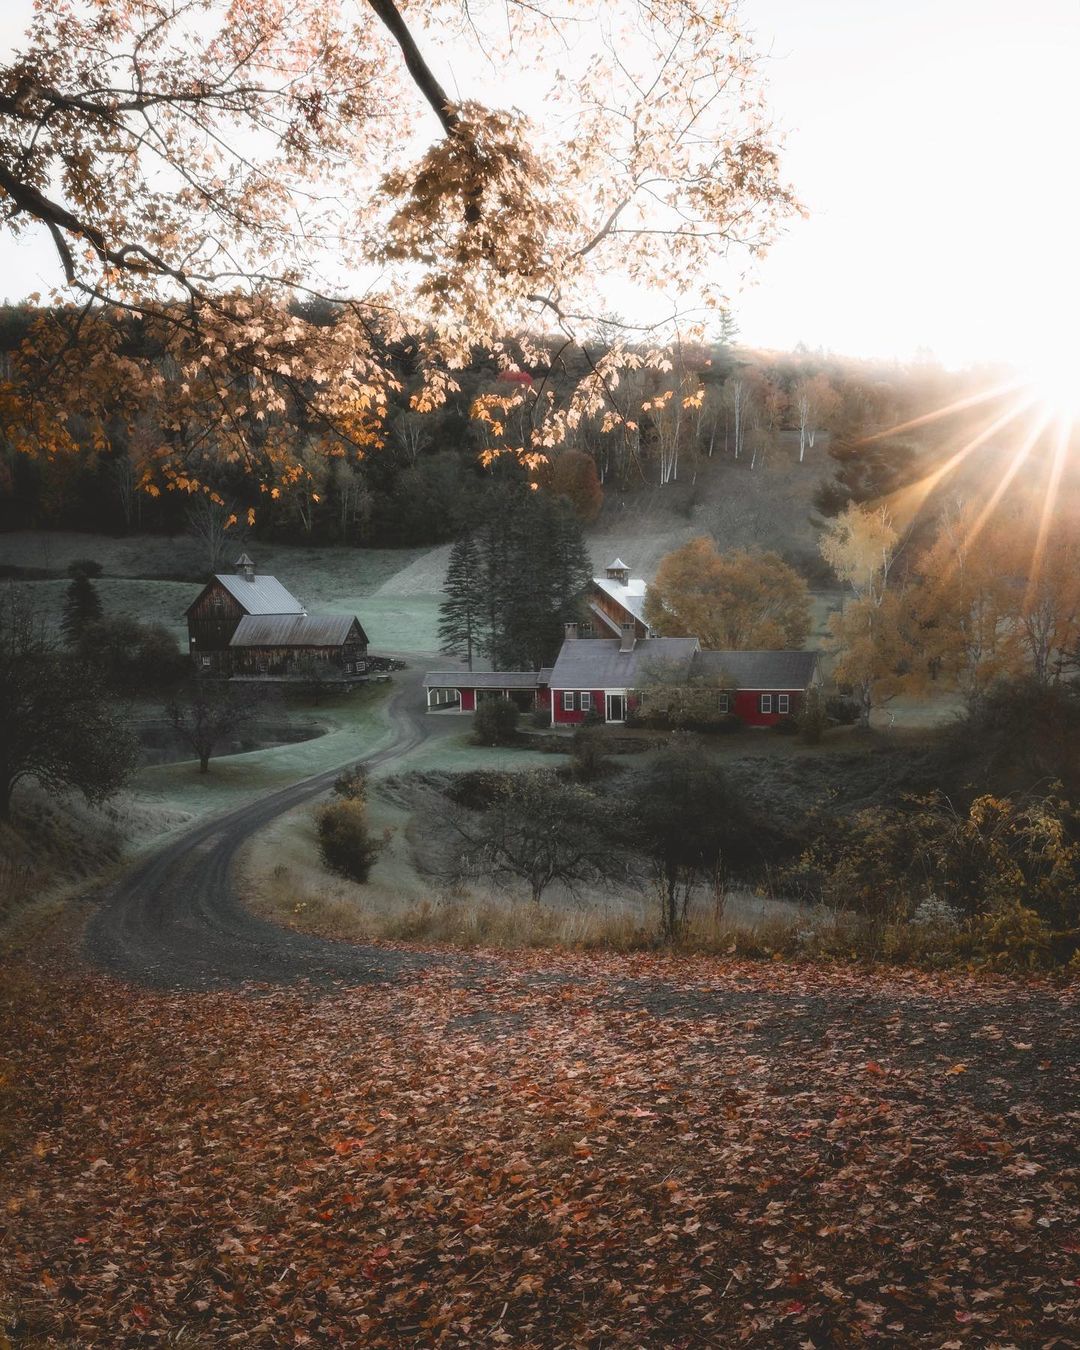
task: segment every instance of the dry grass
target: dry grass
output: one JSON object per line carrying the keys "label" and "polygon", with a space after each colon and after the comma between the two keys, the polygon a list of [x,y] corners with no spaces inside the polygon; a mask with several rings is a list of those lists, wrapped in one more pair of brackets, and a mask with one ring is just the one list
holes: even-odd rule
{"label": "dry grass", "polygon": [[[625,953],[655,950],[662,946],[654,909],[647,904],[631,905],[626,900],[609,905],[553,906],[508,898],[480,898],[465,888],[434,890],[428,899],[388,907],[384,898],[351,883],[319,879],[281,863],[261,879],[251,899],[258,910],[279,923],[324,936],[359,941],[379,940],[469,950],[483,948],[502,950],[547,949]],[[701,903],[691,914],[682,934],[667,948],[687,955],[722,956],[769,960],[831,961],[941,968],[978,964],[976,949],[966,928],[946,930],[909,924],[890,924],[853,914],[822,909],[754,914],[743,896],[725,912]]]}

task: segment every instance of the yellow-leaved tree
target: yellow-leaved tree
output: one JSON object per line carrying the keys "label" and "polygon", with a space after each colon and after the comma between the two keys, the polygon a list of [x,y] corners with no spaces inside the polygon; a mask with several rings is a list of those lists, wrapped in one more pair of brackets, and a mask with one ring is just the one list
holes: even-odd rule
{"label": "yellow-leaved tree", "polygon": [[0,429],[19,449],[58,453],[69,447],[71,412],[105,444],[119,411],[134,406],[157,432],[141,450],[140,482],[200,491],[209,461],[257,472],[267,490],[314,490],[286,427],[302,412],[305,449],[355,459],[383,440],[382,413],[395,377],[391,353],[405,350],[417,375],[410,405],[422,414],[457,388],[456,372],[481,351],[503,370],[522,359],[541,371],[570,347],[583,373],[568,391],[516,386],[511,401],[526,409],[512,452],[539,458],[589,416],[620,417],[619,382],[630,369],[663,365],[669,326],[611,321],[612,283],[720,307],[735,253],[758,254],[796,203],[780,178],[775,140],[764,107],[758,57],[729,0],[613,0],[599,23],[595,6],[572,0],[504,0],[478,10],[450,0],[75,0],[59,5],[36,0],[24,39],[0,65],[0,229],[50,241],[59,280],[46,317],[0,390]]}
{"label": "yellow-leaved tree", "polygon": [[872,712],[905,690],[916,687],[925,670],[923,664],[914,660],[918,648],[912,637],[913,612],[905,589],[891,585],[891,574],[901,541],[887,508],[851,505],[828,525],[820,542],[821,554],[853,597],[830,620],[830,649],[834,657],[833,676],[838,685],[849,687],[858,706],[860,725],[869,727]]}
{"label": "yellow-leaved tree", "polygon": [[803,647],[810,630],[809,594],[805,581],[775,553],[738,550],[720,553],[712,539],[701,537],[667,555],[661,562],[654,581],[647,589],[644,614],[651,627],[667,636],[698,636],[705,648],[724,650],[774,650]]}

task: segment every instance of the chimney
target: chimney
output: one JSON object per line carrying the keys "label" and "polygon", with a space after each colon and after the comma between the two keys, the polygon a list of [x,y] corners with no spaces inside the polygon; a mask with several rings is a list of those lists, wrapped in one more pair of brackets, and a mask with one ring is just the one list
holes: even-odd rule
{"label": "chimney", "polygon": [[253,583],[255,578],[255,564],[245,552],[241,554],[234,564],[237,570],[238,574],[243,576],[247,581]]}
{"label": "chimney", "polygon": [[578,624],[575,622],[567,622],[564,626],[566,640],[578,639]]}
{"label": "chimney", "polygon": [[627,653],[633,651],[636,641],[636,624],[633,622],[623,622],[621,626],[620,653]]}

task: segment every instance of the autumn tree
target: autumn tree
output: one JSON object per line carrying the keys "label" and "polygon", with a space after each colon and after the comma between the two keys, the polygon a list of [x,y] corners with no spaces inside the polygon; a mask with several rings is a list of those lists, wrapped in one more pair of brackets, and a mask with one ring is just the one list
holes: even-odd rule
{"label": "autumn tree", "polygon": [[[599,26],[573,7],[508,2],[464,17],[457,0],[428,3],[251,0],[239,9],[220,0],[77,0],[69,6],[40,6],[22,42],[0,68],[0,201],[7,231],[45,236],[56,252],[60,303],[38,328],[18,375],[1,390],[7,430],[21,447],[70,448],[69,413],[76,408],[105,445],[119,390],[134,390],[166,433],[151,453],[158,474],[179,491],[190,490],[192,439],[172,434],[194,407],[200,429],[193,443],[284,492],[296,482],[294,450],[280,423],[285,408],[303,407],[309,435],[328,453],[344,443],[362,454],[383,439],[382,420],[395,380],[387,355],[396,343],[414,342],[418,375],[410,406],[422,413],[458,387],[455,374],[477,349],[509,369],[503,334],[544,329],[584,357],[582,377],[564,400],[537,399],[526,421],[525,455],[542,455],[589,411],[620,420],[619,373],[642,362],[662,362],[662,333],[627,327],[598,347],[606,286],[615,276],[699,303],[719,303],[734,248],[759,253],[796,203],[781,180],[753,45],[726,0],[617,0]],[[499,68],[501,88],[536,88],[533,116],[484,104],[487,63]],[[474,86],[450,97],[443,75],[460,77],[478,51]],[[331,271],[366,283],[336,287],[322,278]],[[420,142],[398,134],[403,120],[418,129]],[[550,348],[523,354],[544,365]]]}
{"label": "autumn tree", "polygon": [[741,457],[744,446],[746,431],[754,416],[754,401],[752,384],[745,372],[737,370],[724,385],[722,396],[723,405],[729,413],[732,429],[732,445],[734,457],[737,461]]}
{"label": "autumn tree", "polygon": [[890,584],[900,539],[886,508],[874,510],[851,505],[825,531],[819,544],[822,556],[854,598],[830,618],[830,648],[834,656],[833,676],[838,684],[850,687],[858,704],[861,727],[869,728],[871,712],[917,682],[912,665],[917,646],[912,633],[914,615],[904,591]]}
{"label": "autumn tree", "polygon": [[752,440],[750,468],[754,469],[763,464],[768,450],[775,444],[787,406],[788,400],[781,384],[769,370],[762,370],[757,373],[754,383],[753,413],[748,425]]}
{"label": "autumn tree", "polygon": [[999,556],[1007,576],[1013,578],[1010,612],[1019,644],[1032,677],[1041,684],[1057,683],[1070,671],[1070,656],[1080,642],[1080,551],[1071,522],[1063,518],[1052,521],[1045,527],[1032,521],[1025,530],[1014,528]]}
{"label": "autumn tree", "polygon": [[105,800],[122,786],[135,765],[136,747],[128,714],[111,700],[91,669],[72,670],[70,655],[58,651],[35,620],[28,606],[11,593],[0,599],[0,819],[9,819],[14,788],[23,780],[32,780],[51,793],[75,789],[93,804]]}
{"label": "autumn tree", "polygon": [[716,649],[767,649],[802,648],[808,636],[810,625],[809,594],[805,581],[776,554],[734,550],[721,554],[712,539],[699,537],[661,560],[654,582],[646,589],[645,616],[650,625],[667,636],[698,636],[704,646]]}
{"label": "autumn tree", "polygon": [[1019,674],[1022,664],[1022,651],[1013,612],[1017,598],[1017,585],[1004,564],[1003,543],[1008,526],[996,519],[979,530],[978,512],[971,506],[954,504],[941,515],[936,538],[917,562],[918,587],[912,602],[916,605],[919,640],[931,673],[955,682],[971,708],[981,703],[995,682]]}

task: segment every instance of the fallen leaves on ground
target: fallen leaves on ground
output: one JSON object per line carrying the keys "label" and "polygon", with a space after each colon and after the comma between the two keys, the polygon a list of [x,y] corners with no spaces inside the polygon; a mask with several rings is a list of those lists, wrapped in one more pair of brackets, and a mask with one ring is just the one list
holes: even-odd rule
{"label": "fallen leaves on ground", "polygon": [[730,962],[543,955],[446,964],[394,986],[159,995],[76,971],[34,972],[6,1013],[8,1062],[21,1105],[3,1175],[0,1281],[9,1337],[62,1345],[667,1346],[1068,1346],[1080,1343],[1080,1261],[1076,996],[1068,990],[965,978]]}

